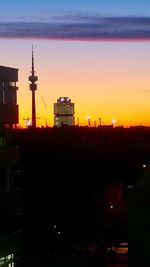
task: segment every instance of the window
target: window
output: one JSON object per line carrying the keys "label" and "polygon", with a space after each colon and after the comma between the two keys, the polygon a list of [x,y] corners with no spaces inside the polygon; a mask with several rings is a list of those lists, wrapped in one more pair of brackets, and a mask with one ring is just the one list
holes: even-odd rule
{"label": "window", "polygon": [[14,86],[16,86],[16,82],[12,81],[9,81],[9,85],[12,86],[16,87]]}

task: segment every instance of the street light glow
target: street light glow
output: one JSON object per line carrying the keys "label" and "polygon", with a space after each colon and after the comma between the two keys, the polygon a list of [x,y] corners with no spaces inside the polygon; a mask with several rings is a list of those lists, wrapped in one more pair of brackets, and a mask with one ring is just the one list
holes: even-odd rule
{"label": "street light glow", "polygon": [[87,116],[88,126],[89,128],[90,126],[90,116]]}
{"label": "street light glow", "polygon": [[26,124],[27,127],[31,126],[31,120],[29,119],[27,119]]}
{"label": "street light glow", "polygon": [[112,119],[112,124],[115,124],[116,122],[116,120],[114,119]]}

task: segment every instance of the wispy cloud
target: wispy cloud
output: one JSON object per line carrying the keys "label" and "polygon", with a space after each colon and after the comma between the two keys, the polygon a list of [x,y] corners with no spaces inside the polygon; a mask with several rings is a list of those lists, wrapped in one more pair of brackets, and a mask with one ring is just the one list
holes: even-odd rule
{"label": "wispy cloud", "polygon": [[36,22],[0,22],[0,37],[15,38],[33,38],[56,39],[66,39],[92,40],[150,40],[150,17],[105,17],[101,18],[95,16],[91,17],[79,17],[78,19],[72,18],[63,22],[54,23]]}

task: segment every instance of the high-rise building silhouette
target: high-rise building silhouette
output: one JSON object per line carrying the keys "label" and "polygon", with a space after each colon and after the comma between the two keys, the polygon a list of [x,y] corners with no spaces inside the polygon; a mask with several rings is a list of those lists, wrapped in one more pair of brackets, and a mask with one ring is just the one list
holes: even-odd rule
{"label": "high-rise building silhouette", "polygon": [[31,82],[30,85],[30,89],[32,93],[32,127],[35,128],[36,128],[36,109],[35,94],[36,89],[37,91],[37,86],[36,81],[39,79],[37,78],[39,77],[35,76],[34,63],[33,47],[32,45],[32,66],[31,75],[29,77],[29,81]]}
{"label": "high-rise building silhouette", "polygon": [[19,147],[15,145],[15,143],[13,140],[13,125],[18,124],[18,116],[17,93],[17,88],[16,83],[18,80],[18,69],[8,67],[0,66],[0,266],[14,266],[14,261],[16,261],[19,255],[21,249],[20,246],[21,242],[20,233],[21,225],[20,218],[21,220],[20,189],[19,175],[20,171],[19,152]]}
{"label": "high-rise building silhouette", "polygon": [[60,97],[57,99],[57,103],[54,103],[54,125],[58,127],[65,126],[74,126],[75,122],[74,113],[74,103],[71,103],[71,99],[68,97]]}
{"label": "high-rise building silhouette", "polygon": [[4,128],[4,125],[9,127],[9,128],[18,123],[18,111],[17,98],[17,94],[18,86],[17,88],[16,83],[18,80],[18,69],[2,66],[0,66],[0,123]]}

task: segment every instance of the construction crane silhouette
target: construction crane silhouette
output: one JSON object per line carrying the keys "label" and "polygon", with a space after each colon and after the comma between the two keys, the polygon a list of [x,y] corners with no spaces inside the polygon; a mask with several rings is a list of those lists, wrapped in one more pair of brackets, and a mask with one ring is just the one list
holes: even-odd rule
{"label": "construction crane silhouette", "polygon": [[[42,94],[40,94],[41,99],[45,109],[45,110],[47,114],[47,103],[46,103],[44,98]],[[47,127],[48,126],[47,123],[47,117],[43,117],[41,118],[45,118],[45,126]]]}

